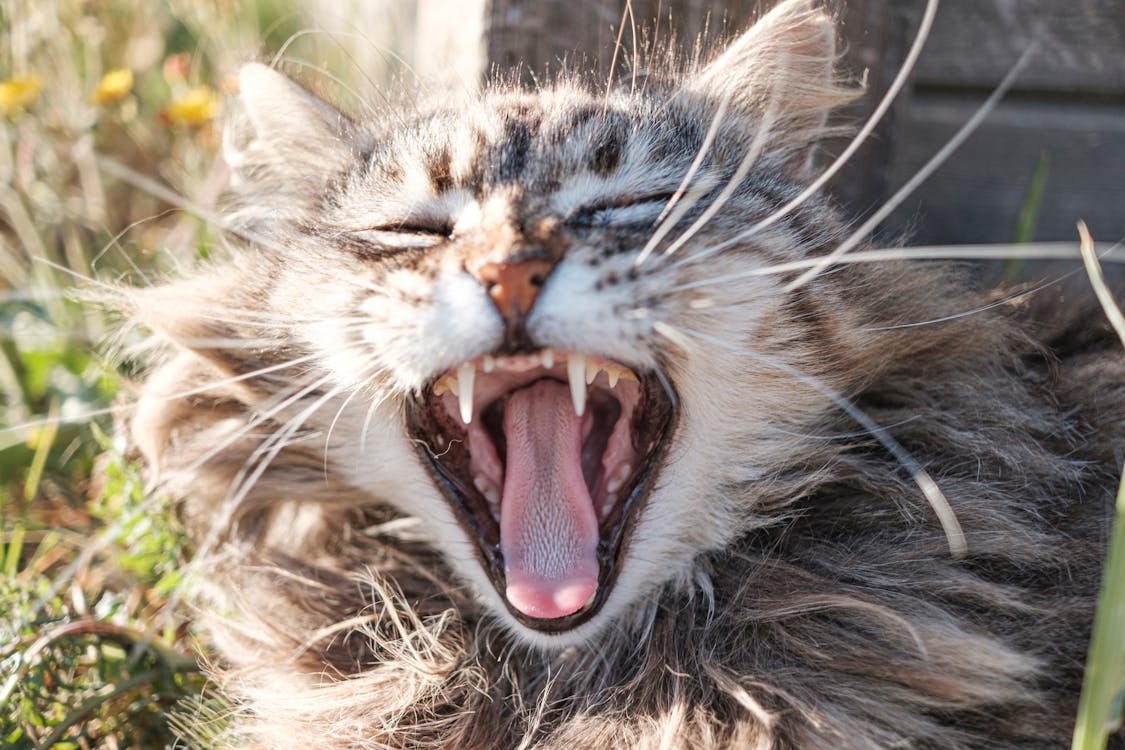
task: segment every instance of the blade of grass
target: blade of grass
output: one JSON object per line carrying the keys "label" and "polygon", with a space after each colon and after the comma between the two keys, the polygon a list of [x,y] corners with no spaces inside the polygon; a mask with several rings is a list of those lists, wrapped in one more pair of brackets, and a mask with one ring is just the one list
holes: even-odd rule
{"label": "blade of grass", "polygon": [[[1125,688],[1125,644],[1121,638],[1125,628],[1125,476],[1116,496],[1116,510],[1090,645],[1086,671],[1071,750],[1103,750],[1110,735],[1121,723],[1122,692]],[[1091,284],[1107,317],[1125,345],[1125,318],[1105,283],[1090,234],[1085,224],[1078,224],[1083,258]]]}
{"label": "blade of grass", "polygon": [[24,487],[24,498],[27,503],[33,502],[37,494],[52,446],[58,433],[58,403],[52,399],[47,423],[37,432],[35,453],[27,475]]}
{"label": "blade of grass", "polygon": [[[1029,183],[1025,197],[1020,209],[1012,239],[1015,244],[1030,244],[1034,239],[1038,225],[1045,193],[1045,189],[1050,170],[1050,159],[1048,151],[1043,151]],[[1015,258],[1005,264],[1003,283],[1009,284],[1014,283],[1026,262],[1025,258]]]}

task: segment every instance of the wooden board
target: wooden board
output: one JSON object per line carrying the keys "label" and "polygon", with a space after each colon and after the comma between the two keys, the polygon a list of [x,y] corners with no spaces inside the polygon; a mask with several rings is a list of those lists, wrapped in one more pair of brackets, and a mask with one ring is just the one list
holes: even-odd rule
{"label": "wooden board", "polygon": [[1037,51],[1017,83],[1017,89],[1059,93],[1069,96],[1085,93],[1118,95],[1125,93],[1125,3],[1121,0],[943,0],[925,54],[920,61],[915,81],[923,86],[993,87],[1029,46],[1037,44]]}
{"label": "wooden board", "polygon": [[[953,159],[939,171],[886,223],[889,234],[912,228],[912,243],[929,244],[1011,241],[1033,175],[1043,155],[1050,161],[1035,239],[1048,241],[1076,239],[1075,222],[1084,218],[1099,241],[1115,242],[1125,237],[1125,106],[1063,103],[1035,99],[1003,102]],[[980,101],[960,96],[916,96],[908,112],[898,121],[894,137],[896,148],[890,170],[892,184],[903,184],[974,112]]]}

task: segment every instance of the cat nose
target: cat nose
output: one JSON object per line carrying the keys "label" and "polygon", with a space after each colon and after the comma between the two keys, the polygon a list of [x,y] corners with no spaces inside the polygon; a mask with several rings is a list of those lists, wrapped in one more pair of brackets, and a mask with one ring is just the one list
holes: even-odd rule
{"label": "cat nose", "polygon": [[476,269],[474,274],[485,287],[494,304],[507,322],[521,320],[527,316],[554,265],[553,261],[542,258],[531,258],[515,262],[494,262],[484,263]]}

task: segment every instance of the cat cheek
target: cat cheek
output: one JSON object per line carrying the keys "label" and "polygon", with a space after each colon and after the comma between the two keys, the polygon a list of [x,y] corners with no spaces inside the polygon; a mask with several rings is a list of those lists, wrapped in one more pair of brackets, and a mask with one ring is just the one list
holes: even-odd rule
{"label": "cat cheek", "polygon": [[529,334],[538,345],[598,353],[632,364],[651,365],[652,355],[642,342],[651,334],[651,321],[637,310],[635,286],[631,285],[597,288],[604,272],[579,261],[563,261],[553,271],[537,300],[527,324]]}
{"label": "cat cheek", "polygon": [[418,388],[435,375],[498,347],[503,339],[503,323],[483,287],[467,273],[455,272],[441,277],[429,288],[425,301],[401,301],[375,297],[364,304],[373,322],[365,336],[367,341],[389,364],[396,377],[410,389]]}

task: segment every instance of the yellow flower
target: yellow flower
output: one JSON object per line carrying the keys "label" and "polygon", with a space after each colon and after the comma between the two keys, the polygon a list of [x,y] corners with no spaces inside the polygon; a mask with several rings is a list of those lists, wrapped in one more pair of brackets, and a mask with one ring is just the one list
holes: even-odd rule
{"label": "yellow flower", "polygon": [[164,111],[163,116],[166,122],[170,124],[183,124],[195,127],[201,126],[211,121],[218,112],[220,104],[220,97],[209,87],[204,85],[194,88],[176,100]]}
{"label": "yellow flower", "polygon": [[0,83],[0,115],[9,116],[26,108],[36,101],[42,88],[42,83],[39,77],[33,74],[26,76],[17,76]]}
{"label": "yellow flower", "polygon": [[118,101],[131,91],[134,83],[134,77],[132,71],[128,68],[118,68],[105,73],[94,95],[95,101],[99,104],[105,105]]}

